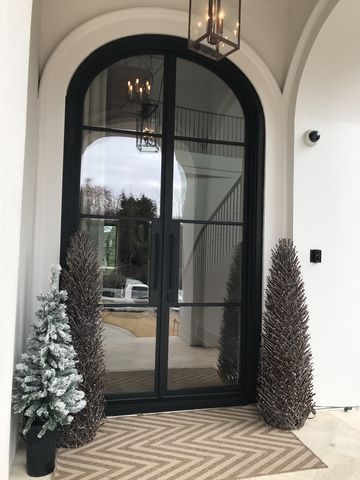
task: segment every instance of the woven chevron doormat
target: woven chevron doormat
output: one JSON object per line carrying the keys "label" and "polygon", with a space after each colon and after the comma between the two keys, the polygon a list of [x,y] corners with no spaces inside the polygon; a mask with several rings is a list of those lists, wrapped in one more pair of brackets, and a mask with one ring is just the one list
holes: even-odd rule
{"label": "woven chevron doormat", "polygon": [[146,415],[107,418],[93,442],[78,449],[59,449],[53,480],[237,480],[259,476],[322,468],[327,466],[290,432],[273,429],[263,424],[255,406],[247,406]]}

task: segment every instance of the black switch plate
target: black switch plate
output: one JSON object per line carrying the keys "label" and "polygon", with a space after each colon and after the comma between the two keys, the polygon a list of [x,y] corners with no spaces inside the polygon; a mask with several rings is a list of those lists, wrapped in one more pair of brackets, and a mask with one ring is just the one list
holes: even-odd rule
{"label": "black switch plate", "polygon": [[322,252],[321,250],[313,249],[314,250],[310,250],[310,262],[315,263],[321,263],[322,259]]}

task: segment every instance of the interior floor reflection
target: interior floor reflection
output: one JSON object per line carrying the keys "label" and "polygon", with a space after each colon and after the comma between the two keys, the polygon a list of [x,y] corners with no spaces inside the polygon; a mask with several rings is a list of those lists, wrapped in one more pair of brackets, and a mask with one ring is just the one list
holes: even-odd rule
{"label": "interior floor reflection", "polygon": [[[147,311],[117,312],[104,312],[103,316],[104,324],[104,341],[106,368],[108,372],[106,386],[106,393],[125,393],[145,391],[152,391],[154,387],[155,347],[156,329],[156,313],[149,308]],[[217,386],[222,384],[216,369],[219,351],[217,347],[192,346],[179,336],[179,313],[175,311],[170,314],[169,325],[169,349],[171,353],[169,360],[168,380],[170,389]]]}

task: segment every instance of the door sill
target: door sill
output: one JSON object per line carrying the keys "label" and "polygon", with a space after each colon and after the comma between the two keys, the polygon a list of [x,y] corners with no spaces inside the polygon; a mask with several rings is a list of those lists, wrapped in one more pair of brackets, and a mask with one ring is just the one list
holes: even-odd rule
{"label": "door sill", "polygon": [[213,395],[201,396],[182,396],[170,397],[159,399],[153,398],[133,400],[118,400],[106,399],[106,416],[115,416],[135,414],[185,410],[224,407],[245,405],[256,402],[256,395],[248,392],[237,392],[233,394],[226,393],[226,396]]}

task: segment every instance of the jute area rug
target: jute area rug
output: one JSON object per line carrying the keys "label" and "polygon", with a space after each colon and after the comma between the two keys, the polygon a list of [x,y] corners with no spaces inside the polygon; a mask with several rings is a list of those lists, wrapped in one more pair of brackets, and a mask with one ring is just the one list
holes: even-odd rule
{"label": "jute area rug", "polygon": [[270,428],[263,423],[255,406],[223,408],[145,415],[107,418],[93,442],[78,449],[59,449],[53,480],[238,480],[257,476],[322,468],[327,466],[303,444],[296,437],[293,433]]}

